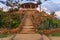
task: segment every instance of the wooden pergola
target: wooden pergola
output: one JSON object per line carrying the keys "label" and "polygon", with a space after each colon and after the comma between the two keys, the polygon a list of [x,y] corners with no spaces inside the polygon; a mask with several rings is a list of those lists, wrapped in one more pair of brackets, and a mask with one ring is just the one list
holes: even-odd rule
{"label": "wooden pergola", "polygon": [[38,6],[38,4],[30,3],[23,3],[25,4],[21,4],[20,7],[23,8],[37,8]]}

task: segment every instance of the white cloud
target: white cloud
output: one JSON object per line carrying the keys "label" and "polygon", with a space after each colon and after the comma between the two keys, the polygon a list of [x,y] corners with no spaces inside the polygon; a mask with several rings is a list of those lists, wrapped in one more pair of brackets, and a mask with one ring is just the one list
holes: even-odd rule
{"label": "white cloud", "polygon": [[4,4],[0,3],[0,8],[3,8],[3,12],[4,10],[5,12],[9,10],[11,7],[7,6]]}
{"label": "white cloud", "polygon": [[55,12],[56,17],[59,19],[60,19],[60,11],[56,11],[58,12]]}
{"label": "white cloud", "polygon": [[53,12],[60,11],[60,7],[56,4],[51,1],[47,1],[43,3],[42,2],[41,7],[42,11],[44,8],[44,11],[49,12]]}

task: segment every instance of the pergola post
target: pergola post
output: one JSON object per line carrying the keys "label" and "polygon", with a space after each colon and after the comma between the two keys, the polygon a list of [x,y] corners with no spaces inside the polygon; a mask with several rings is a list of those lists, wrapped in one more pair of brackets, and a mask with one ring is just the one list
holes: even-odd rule
{"label": "pergola post", "polygon": [[32,6],[33,5],[30,5],[30,9]]}
{"label": "pergola post", "polygon": [[25,9],[25,4],[24,7]]}
{"label": "pergola post", "polygon": [[36,9],[36,6],[35,7]]}

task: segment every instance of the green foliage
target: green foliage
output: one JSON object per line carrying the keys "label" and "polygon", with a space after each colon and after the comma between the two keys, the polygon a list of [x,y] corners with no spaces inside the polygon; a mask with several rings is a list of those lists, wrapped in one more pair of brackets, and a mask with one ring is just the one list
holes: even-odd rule
{"label": "green foliage", "polygon": [[0,11],[0,28],[3,27],[4,27],[4,22],[3,18],[5,14],[5,12]]}
{"label": "green foliage", "polygon": [[12,19],[8,26],[10,26],[8,27],[12,29],[13,28],[19,27],[18,26],[21,22],[21,20],[19,16],[20,15],[14,14],[12,17]]}
{"label": "green foliage", "polygon": [[20,15],[16,14],[11,13],[13,14],[11,14],[0,11],[0,28],[9,28],[10,29],[18,27],[21,22]]}
{"label": "green foliage", "polygon": [[4,34],[0,34],[0,38],[8,37],[10,35],[7,33],[2,33]]}
{"label": "green foliage", "polygon": [[59,20],[55,19],[57,20],[53,20],[52,24],[53,23],[52,25],[56,28],[57,28],[59,24]]}
{"label": "green foliage", "polygon": [[57,19],[53,20],[52,18],[46,18],[46,20],[41,21],[40,26],[39,24],[38,30],[44,30],[42,29],[48,30],[49,29],[58,28],[59,26],[59,20]]}
{"label": "green foliage", "polygon": [[60,32],[55,32],[49,35],[56,36],[60,36]]}

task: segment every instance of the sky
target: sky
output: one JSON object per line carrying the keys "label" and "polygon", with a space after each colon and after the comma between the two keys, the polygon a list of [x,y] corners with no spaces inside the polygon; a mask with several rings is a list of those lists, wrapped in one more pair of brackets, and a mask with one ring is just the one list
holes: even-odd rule
{"label": "sky", "polygon": [[[60,3],[60,0],[49,0],[55,2],[56,3]],[[45,2],[45,0],[40,0],[43,2]],[[5,1],[7,0],[3,0],[1,1]]]}
{"label": "sky", "polygon": [[[60,3],[60,0],[48,0],[53,2],[56,3]],[[40,1],[44,3],[45,1],[46,0],[42,0]],[[3,0],[1,1],[5,1],[7,0]],[[24,2],[25,2],[25,1],[24,0]]]}
{"label": "sky", "polygon": [[[60,19],[60,4],[60,0],[49,0],[49,2],[47,1],[48,2],[44,2],[44,0],[42,0],[43,4],[42,3],[42,8],[45,7],[45,12],[49,13],[47,14],[52,14],[50,12],[54,11],[56,15],[57,18]],[[58,9],[59,11],[57,11]]]}
{"label": "sky", "polygon": [[50,0],[53,1],[55,3],[60,3],[60,0]]}
{"label": "sky", "polygon": [[[48,0],[53,2],[56,3],[60,3],[60,0]],[[45,2],[45,0],[41,0],[41,2]]]}

